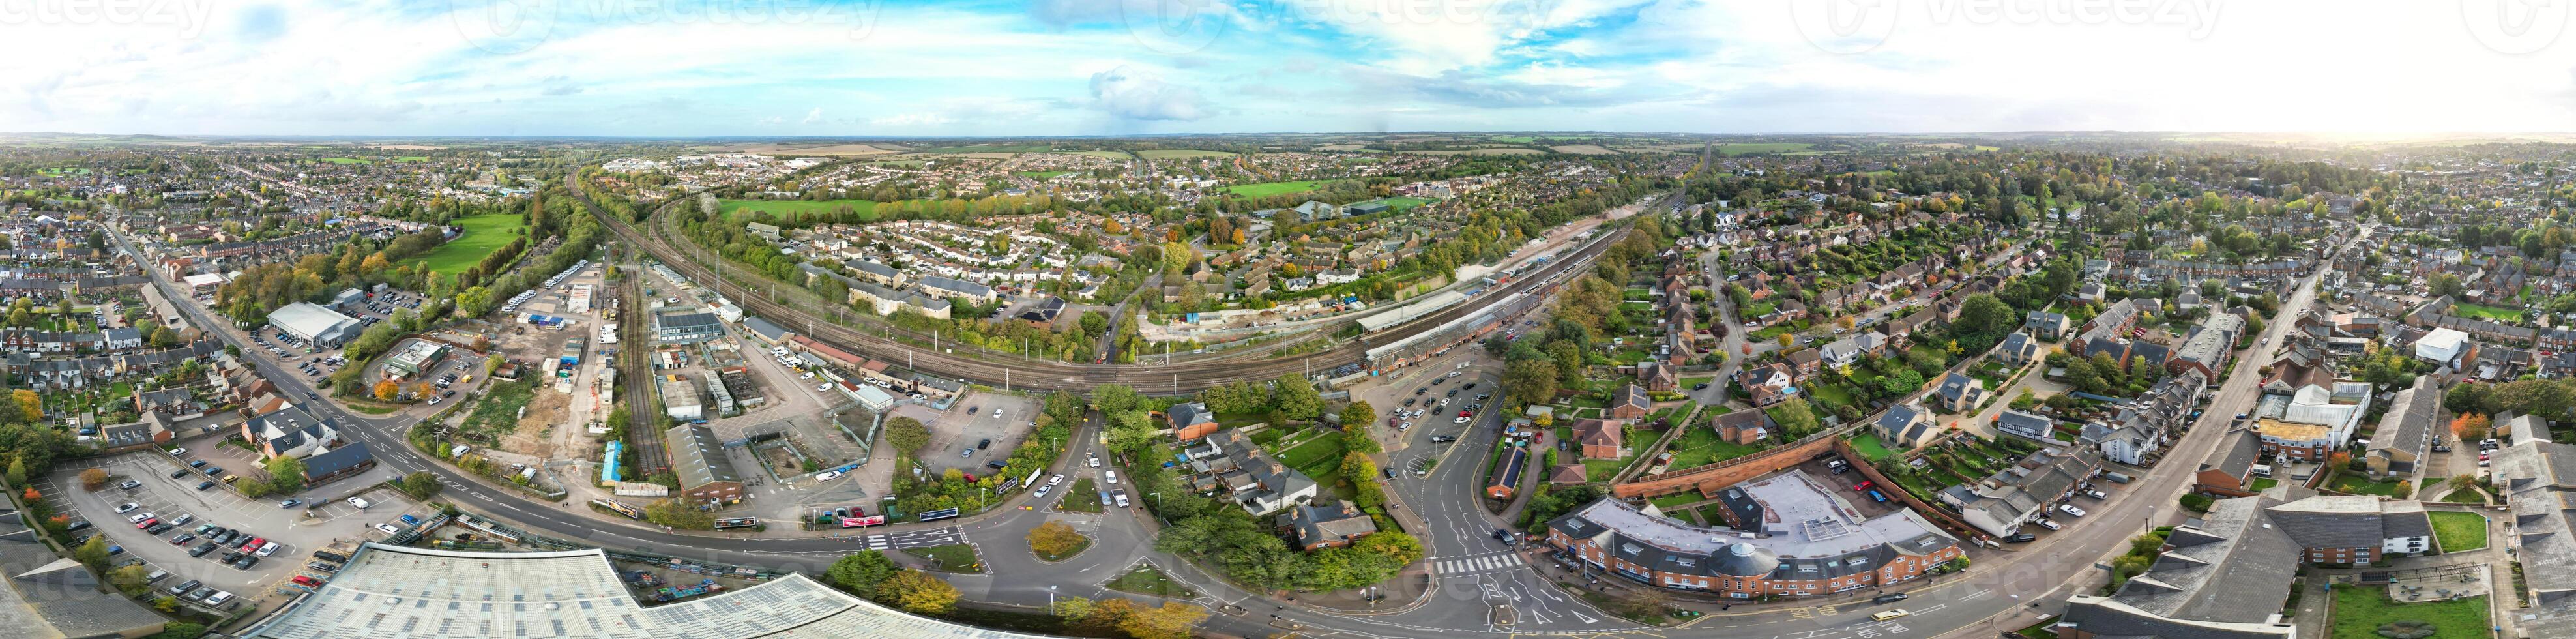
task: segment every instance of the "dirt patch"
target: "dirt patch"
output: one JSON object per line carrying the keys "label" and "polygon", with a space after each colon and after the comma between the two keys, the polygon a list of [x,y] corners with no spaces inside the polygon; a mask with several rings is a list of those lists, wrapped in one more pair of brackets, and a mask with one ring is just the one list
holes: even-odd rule
{"label": "dirt patch", "polygon": [[548,390],[538,390],[526,406],[524,415],[515,425],[513,431],[502,438],[501,447],[506,451],[534,456],[543,459],[554,459],[556,446],[550,432],[555,425],[565,423],[570,396]]}

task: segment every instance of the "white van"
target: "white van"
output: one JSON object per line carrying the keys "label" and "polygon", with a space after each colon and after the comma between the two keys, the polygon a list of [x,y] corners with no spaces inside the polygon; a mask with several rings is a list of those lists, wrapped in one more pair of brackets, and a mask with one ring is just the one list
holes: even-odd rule
{"label": "white van", "polygon": [[363,510],[371,506],[372,503],[360,497],[350,497],[345,501],[349,504]]}
{"label": "white van", "polygon": [[1115,485],[1119,483],[1118,477],[1114,469],[1104,470],[1104,475],[1107,483],[1111,485]]}

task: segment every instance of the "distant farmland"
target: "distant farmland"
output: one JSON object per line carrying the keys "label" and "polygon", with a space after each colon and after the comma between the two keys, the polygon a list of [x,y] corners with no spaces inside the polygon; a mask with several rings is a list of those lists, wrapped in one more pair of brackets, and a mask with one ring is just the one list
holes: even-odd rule
{"label": "distant farmland", "polygon": [[991,153],[1018,153],[1041,152],[1049,150],[1050,146],[1041,144],[1029,145],[1005,145],[982,144],[976,145],[922,149],[920,153],[945,154]]}
{"label": "distant farmland", "polygon": [[1234,153],[1219,151],[1167,149],[1137,151],[1139,155],[1146,159],[1174,159],[1233,156]]}
{"label": "distant farmland", "polygon": [[1231,186],[1226,189],[1229,193],[1249,197],[1266,197],[1312,191],[1321,182],[1315,181],[1285,181]]}
{"label": "distant farmland", "polygon": [[1814,145],[1807,143],[1727,143],[1718,145],[1719,155],[1731,157],[1757,153],[1782,153],[1796,151],[1804,151],[1812,149]]}

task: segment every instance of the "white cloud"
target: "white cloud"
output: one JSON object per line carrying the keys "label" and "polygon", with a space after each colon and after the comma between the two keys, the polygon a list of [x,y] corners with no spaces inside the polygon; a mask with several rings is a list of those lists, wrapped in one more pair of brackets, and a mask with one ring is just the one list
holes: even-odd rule
{"label": "white cloud", "polygon": [[1134,120],[1197,120],[1208,117],[1210,109],[1196,89],[1168,82],[1151,72],[1128,65],[1122,65],[1113,69],[1093,74],[1089,84],[1092,107],[1119,118]]}
{"label": "white cloud", "polygon": [[815,107],[808,112],[801,124],[811,125],[822,121],[823,108],[819,107]]}

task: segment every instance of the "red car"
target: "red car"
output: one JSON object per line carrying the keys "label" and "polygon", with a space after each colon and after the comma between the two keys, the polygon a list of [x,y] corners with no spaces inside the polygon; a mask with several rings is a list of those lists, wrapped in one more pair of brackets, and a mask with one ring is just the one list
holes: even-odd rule
{"label": "red car", "polygon": [[148,518],[140,522],[136,522],[135,527],[139,529],[146,529],[160,522],[157,518]]}
{"label": "red car", "polygon": [[1852,488],[1857,492],[1864,492],[1870,489],[1874,486],[1874,482],[1869,480],[1864,480]]}
{"label": "red car", "polygon": [[259,548],[267,543],[265,538],[254,538],[241,544],[237,549],[246,550]]}
{"label": "red car", "polygon": [[1460,417],[1468,417],[1472,415],[1471,411],[1462,410],[1457,416]]}
{"label": "red car", "polygon": [[292,577],[292,581],[297,584],[309,587],[318,587],[322,585],[322,582],[312,577],[304,575],[296,575]]}

